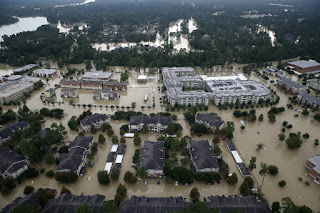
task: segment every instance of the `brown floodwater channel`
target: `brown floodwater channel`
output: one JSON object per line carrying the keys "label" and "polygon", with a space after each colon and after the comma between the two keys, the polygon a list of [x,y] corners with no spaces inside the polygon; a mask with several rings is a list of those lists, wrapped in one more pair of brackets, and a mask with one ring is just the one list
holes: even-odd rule
{"label": "brown floodwater channel", "polygon": [[[209,112],[214,112],[221,116],[224,121],[235,121],[235,135],[234,142],[243,160],[248,164],[252,156],[257,156],[257,168],[252,172],[257,186],[261,184],[263,178],[259,175],[260,163],[264,162],[269,165],[276,165],[280,170],[277,176],[266,175],[262,190],[271,206],[273,201],[279,201],[284,197],[290,197],[297,205],[307,205],[316,211],[320,209],[320,187],[314,183],[308,175],[308,171],[304,167],[306,160],[320,153],[320,147],[314,146],[314,140],[320,137],[320,123],[315,121],[312,117],[294,116],[297,112],[286,108],[286,112],[276,115],[276,123],[270,123],[267,118],[268,108],[256,108],[257,118],[262,112],[265,121],[245,122],[245,130],[240,129],[240,120],[232,115],[234,110],[219,110],[210,102]],[[147,74],[154,79],[142,84],[137,82],[138,71],[129,71],[130,77],[127,91],[120,91],[121,98],[117,101],[111,100],[93,100],[91,90],[79,90],[80,97],[74,100],[75,106],[69,105],[70,99],[57,97],[64,103],[56,104],[44,104],[40,99],[41,93],[59,83],[62,78],[60,74],[46,82],[46,87],[32,93],[31,97],[27,99],[26,104],[31,110],[39,110],[44,107],[51,109],[56,108],[62,108],[65,112],[65,116],[60,120],[46,118],[47,122],[42,127],[49,127],[53,122],[62,123],[68,130],[68,140],[72,140],[77,136],[77,132],[70,130],[66,123],[73,116],[77,116],[90,108],[81,105],[93,104],[90,110],[94,113],[105,113],[110,115],[119,110],[127,110],[126,106],[131,106],[131,102],[136,102],[137,106],[135,110],[143,112],[147,114],[165,111],[165,107],[161,107],[160,99],[163,95],[158,89],[161,74]],[[105,195],[107,199],[114,199],[118,183],[124,183],[123,179],[124,173],[128,170],[135,171],[131,166],[134,150],[144,145],[136,147],[133,143],[133,139],[126,139],[127,149],[123,161],[119,180],[106,186],[100,185],[97,180],[97,172],[104,169],[105,163],[112,146],[111,138],[106,136],[107,140],[103,148],[99,148],[94,160],[95,166],[87,168],[85,175],[79,178],[77,182],[72,184],[63,184],[56,182],[54,178],[48,179],[44,174],[40,174],[37,178],[25,180],[22,184],[18,186],[7,196],[0,195],[0,209],[19,196],[23,196],[23,191],[26,185],[31,185],[35,188],[44,187],[58,189],[58,194],[63,186],[70,189],[73,194],[79,195],[83,192],[86,195],[100,194]],[[224,143],[220,143],[225,161],[229,164],[230,172],[236,172],[240,181],[234,186],[228,185],[224,180],[219,184],[211,185],[195,182],[192,186],[174,185],[165,184],[161,179],[159,186],[156,179],[147,179],[149,185],[145,186],[143,180],[134,185],[126,184],[129,198],[133,195],[142,196],[160,197],[181,195],[189,199],[189,194],[193,186],[197,187],[202,197],[213,195],[230,195],[239,194],[239,187],[244,180],[237,168],[234,160]],[[284,143],[278,140],[278,136],[281,132],[283,121],[287,121],[294,127],[285,133],[287,135],[292,132],[310,133],[310,139],[303,139],[303,146],[297,150],[289,150]],[[288,105],[288,96],[274,86],[252,73],[249,78],[269,85],[281,98],[278,107]],[[190,127],[184,119],[183,111],[172,112],[178,116],[178,121],[184,128],[182,136],[190,134]],[[119,137],[119,129],[121,125],[129,123],[125,121],[110,121],[115,133]],[[145,135],[141,134],[142,141],[155,141],[158,135],[151,132]],[[223,75],[238,73],[243,65],[233,64],[233,72],[222,72]],[[12,68],[2,65],[0,75],[10,74]],[[48,170],[56,170],[56,165],[47,165],[43,161],[41,166]],[[207,139],[211,142],[213,134],[200,137],[194,136],[194,140]],[[282,189],[278,184],[280,180],[285,180],[288,184]],[[299,176],[312,184],[308,186],[298,180]],[[2,106],[5,110],[10,108],[16,111],[19,106]],[[257,143],[264,143],[264,149],[257,151]],[[119,109],[105,108],[106,105],[118,105]],[[96,142],[101,130],[95,134],[87,133],[85,135],[94,135]],[[149,102],[143,102],[145,94],[149,94]],[[155,97],[156,106],[152,108],[152,97]],[[121,71],[125,69],[120,67],[108,69]],[[116,71],[113,76],[121,76]],[[57,89],[58,97],[61,90]],[[34,166],[40,169],[40,164]]]}

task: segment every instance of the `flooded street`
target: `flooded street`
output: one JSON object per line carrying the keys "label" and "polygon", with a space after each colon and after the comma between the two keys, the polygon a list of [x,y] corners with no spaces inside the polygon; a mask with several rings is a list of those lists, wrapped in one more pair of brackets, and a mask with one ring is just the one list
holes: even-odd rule
{"label": "flooded street", "polygon": [[270,30],[266,27],[259,24],[258,27],[259,27],[258,32],[258,33],[263,32],[265,32],[269,35],[272,46],[275,46],[276,36],[275,37],[275,32]]}
{"label": "flooded street", "polygon": [[[257,182],[256,186],[261,184],[263,178],[259,175],[260,163],[264,162],[270,165],[276,165],[279,169],[279,174],[275,176],[266,175],[262,190],[271,205],[273,201],[279,201],[284,197],[290,197],[297,205],[306,205],[315,210],[320,209],[320,189],[307,175],[307,171],[304,167],[307,159],[319,154],[320,148],[313,145],[314,139],[320,138],[319,130],[320,124],[310,117],[293,117],[297,112],[286,108],[286,112],[276,115],[276,123],[269,123],[267,116],[268,108],[256,108],[256,115],[264,114],[264,121],[246,122],[246,130],[240,130],[240,120],[232,115],[234,110],[218,110],[211,102],[208,110],[221,116],[224,121],[235,121],[235,137],[234,142],[243,160],[248,164],[252,156],[257,156],[257,168],[253,172],[254,177]],[[74,100],[75,106],[69,105],[70,99],[63,98],[64,103],[46,105],[41,102],[40,95],[44,90],[54,87],[55,84],[59,84],[61,77],[56,76],[47,83],[46,87],[32,93],[31,97],[27,99],[27,106],[33,110],[39,110],[44,107],[51,109],[56,108],[63,108],[66,114],[61,120],[45,118],[47,121],[43,127],[50,127],[52,122],[64,123],[68,131],[68,136],[71,141],[77,136],[76,132],[69,129],[67,125],[69,119],[73,116],[77,116],[90,108],[81,106],[90,104],[95,105],[89,109],[94,113],[105,113],[112,116],[117,110],[127,110],[126,106],[131,106],[132,101],[137,103],[135,111],[141,111],[147,114],[165,111],[165,107],[161,107],[159,98],[163,96],[158,90],[160,74],[147,74],[155,79],[143,84],[137,83],[138,72],[128,70],[130,77],[127,91],[119,91],[121,97],[118,101],[110,100],[93,100],[92,95],[92,90],[79,90],[80,98]],[[114,199],[118,183],[124,183],[123,179],[124,173],[128,170],[135,171],[130,167],[135,149],[143,147],[143,143],[138,147],[133,144],[133,139],[126,139],[127,149],[124,157],[119,180],[106,186],[100,185],[97,179],[97,172],[104,169],[105,163],[112,146],[111,139],[103,133],[107,139],[104,147],[98,149],[98,153],[94,159],[95,166],[87,168],[85,175],[79,178],[77,182],[72,184],[63,184],[56,182],[54,178],[50,179],[41,174],[37,178],[25,180],[22,185],[18,186],[7,196],[0,195],[0,210],[18,196],[23,196],[24,187],[34,181],[33,187],[37,188],[42,187],[54,188],[58,189],[58,194],[63,186],[70,189],[73,194],[80,195],[83,191],[85,195],[101,194],[105,195],[107,199]],[[129,199],[131,195],[160,197],[181,195],[189,199],[189,194],[193,186],[197,187],[202,197],[210,195],[222,195],[239,194],[239,187],[243,180],[234,160],[226,145],[221,142],[219,146],[222,150],[224,160],[229,164],[230,172],[236,172],[240,181],[234,186],[230,186],[224,180],[219,184],[211,186],[196,182],[190,187],[181,185],[177,186],[164,184],[163,179],[158,186],[155,179],[148,179],[148,186],[144,186],[144,180],[134,185],[127,184]],[[286,136],[290,132],[295,132],[299,131],[303,134],[307,132],[311,135],[309,139],[303,139],[304,143],[300,149],[294,151],[288,150],[284,142],[278,141],[278,135],[281,131],[283,120],[294,126],[290,131],[286,130]],[[178,121],[184,128],[182,136],[190,135],[190,126],[185,122],[182,110],[171,113],[178,115]],[[276,90],[281,99],[278,107],[288,104],[288,96],[271,85],[272,89]],[[119,136],[119,128],[128,121],[122,121],[118,122],[110,121],[116,135]],[[143,141],[155,141],[157,134],[151,132],[140,136]],[[150,103],[144,103],[143,99],[146,93],[155,97],[155,105],[154,109]],[[248,79],[260,81],[264,84],[268,83],[253,73]],[[214,135],[208,135],[201,137],[193,136],[194,140],[206,139],[211,141]],[[41,166],[49,170],[56,170],[56,165],[48,166],[43,161]],[[234,72],[240,73],[242,65],[232,64]],[[284,180],[288,183],[283,189],[278,186],[279,180]],[[263,143],[266,148],[257,152],[256,149],[258,143]],[[298,176],[312,183],[308,186],[298,180]],[[110,71],[115,70],[122,71],[126,68],[109,67]],[[119,109],[106,108],[105,105],[118,105]],[[16,110],[17,106],[2,106],[5,110],[10,108]],[[1,67],[0,75],[5,74],[6,67]],[[94,134],[96,142],[101,130]],[[223,75],[235,75],[231,72],[222,72]],[[114,73],[118,77],[121,73]],[[35,166],[40,169],[40,164]],[[11,73],[9,68],[7,74]],[[207,72],[208,76],[213,75]],[[92,135],[90,132],[85,135]]]}

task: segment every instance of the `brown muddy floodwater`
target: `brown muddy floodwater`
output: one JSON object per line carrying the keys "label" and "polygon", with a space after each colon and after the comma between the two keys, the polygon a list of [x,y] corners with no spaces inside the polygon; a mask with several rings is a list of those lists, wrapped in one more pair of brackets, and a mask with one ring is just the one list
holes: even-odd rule
{"label": "brown muddy floodwater", "polygon": [[[232,116],[233,110],[219,110],[211,103],[208,111],[217,113],[226,121],[234,121],[236,129],[234,141],[243,160],[248,164],[252,156],[257,156],[257,169],[252,172],[257,186],[261,184],[263,178],[259,175],[260,163],[264,162],[270,165],[276,165],[279,169],[279,174],[275,176],[266,175],[262,190],[271,206],[273,201],[279,201],[284,197],[290,197],[297,205],[307,205],[316,211],[320,209],[320,187],[312,182],[304,167],[306,160],[320,153],[320,148],[314,146],[314,140],[320,137],[320,124],[310,117],[293,117],[297,112],[287,109],[284,113],[277,115],[276,122],[272,124],[268,122],[267,117],[268,108],[256,108],[257,115],[264,114],[264,121],[246,123],[246,130],[240,130],[240,120]],[[165,111],[165,107],[161,107],[159,98],[164,95],[158,91],[160,74],[148,74],[148,76],[156,78],[144,84],[137,83],[138,72],[130,71],[128,91],[120,91],[121,99],[116,101],[110,100],[105,101],[92,99],[92,90],[79,90],[80,97],[73,102],[82,106],[69,106],[70,99],[63,98],[64,103],[51,105],[43,104],[40,99],[40,94],[45,90],[59,83],[62,77],[57,77],[50,79],[45,88],[40,91],[35,91],[27,101],[27,105],[30,109],[35,110],[45,107],[50,108],[63,108],[66,114],[62,120],[48,119],[43,127],[50,127],[52,122],[61,122],[67,127],[69,140],[73,140],[77,135],[76,131],[71,131],[67,125],[68,120],[73,116],[77,116],[89,108],[84,108],[81,104],[90,104],[95,105],[90,110],[94,113],[100,113],[113,114],[118,109],[105,108],[105,105],[119,105],[121,110],[121,106],[131,106],[132,101],[137,103],[136,109],[147,114]],[[7,196],[0,195],[0,210],[18,196],[23,196],[23,190],[26,185],[31,185],[31,181],[34,181],[33,185],[36,189],[40,187],[56,188],[60,194],[60,189],[64,186],[70,189],[73,194],[80,195],[82,191],[87,195],[100,194],[105,195],[107,199],[113,199],[118,183],[124,183],[123,178],[125,171],[129,170],[134,171],[131,167],[132,157],[138,147],[134,146],[132,139],[126,139],[127,149],[124,157],[119,180],[106,186],[100,185],[97,180],[97,172],[104,169],[107,156],[111,149],[111,138],[107,137],[107,141],[104,147],[99,149],[94,161],[95,165],[87,170],[86,174],[73,184],[62,184],[48,178],[43,173],[36,178],[24,181],[22,185],[18,186]],[[222,195],[239,194],[239,188],[243,179],[237,168],[232,156],[227,149],[225,144],[220,144],[225,161],[229,164],[230,172],[236,172],[240,181],[234,186],[230,186],[224,181],[217,185],[207,185],[200,183],[194,183],[191,187],[179,185],[166,185],[162,180],[158,186],[156,180],[148,179],[148,186],[144,186],[144,180],[134,185],[126,184],[129,198],[133,195],[160,197],[181,195],[188,198],[192,187],[198,188],[202,197],[213,195]],[[277,136],[281,131],[283,121],[287,121],[294,126],[290,131],[286,130],[286,134],[299,131],[303,134],[309,132],[310,138],[304,140],[302,147],[298,150],[292,151],[287,149],[285,143],[279,141]],[[182,136],[190,134],[189,125],[184,121],[183,111],[173,113],[178,115],[178,121],[184,128]],[[288,103],[288,96],[273,86],[269,85],[276,90],[281,99],[277,107],[284,106]],[[152,105],[151,99],[145,104],[143,100],[146,93],[155,97],[156,107],[147,108]],[[122,121],[118,122],[112,121],[111,125],[119,137],[119,127],[128,122]],[[157,134],[149,133],[141,136],[143,141],[156,139]],[[201,137],[194,136],[193,140],[207,139],[211,142],[213,134]],[[240,69],[243,65],[232,64],[234,73],[241,72]],[[253,73],[249,78],[269,84]],[[47,170],[56,170],[56,165],[47,166],[43,161],[42,165]],[[286,180],[287,184],[283,189],[278,186],[279,180]],[[263,143],[266,147],[262,150],[256,151],[257,143]],[[1,67],[1,76],[10,73],[10,66],[5,70]],[[308,186],[298,180],[299,176],[312,184]],[[17,110],[17,106],[3,106],[4,109],[12,109]],[[119,71],[126,69],[117,67],[108,69]],[[232,75],[232,72],[221,72],[222,75]],[[96,140],[101,131],[94,135]],[[225,70],[220,67],[215,70]],[[114,76],[120,76],[117,71]],[[83,64],[77,67],[82,69]],[[41,165],[35,165],[38,169]],[[85,135],[92,135],[90,132]],[[145,109],[140,108],[145,105]]]}

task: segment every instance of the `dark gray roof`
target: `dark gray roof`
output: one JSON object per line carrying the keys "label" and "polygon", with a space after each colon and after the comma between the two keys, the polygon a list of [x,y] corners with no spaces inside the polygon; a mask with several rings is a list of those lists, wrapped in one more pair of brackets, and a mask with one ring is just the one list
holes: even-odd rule
{"label": "dark gray roof", "polygon": [[102,212],[103,206],[105,200],[105,196],[96,194],[97,195],[89,196],[80,196],[72,195],[67,193],[63,193],[59,198],[55,199],[50,199],[43,209],[42,213],[75,213],[77,208],[78,208],[82,205],[88,205],[89,209],[94,213],[98,213]]}
{"label": "dark gray roof", "polygon": [[82,147],[86,149],[86,150],[90,149],[90,144],[92,141],[94,137],[92,136],[77,136],[74,140],[74,141],[70,143],[68,148],[71,149],[74,147]]}
{"label": "dark gray roof", "polygon": [[316,97],[307,93],[302,93],[298,95],[301,97],[302,101],[307,101],[308,103],[312,103],[320,106],[320,98],[318,97]]}
{"label": "dark gray roof", "polygon": [[140,158],[141,158],[140,162],[140,166],[145,168],[147,171],[148,169],[163,170],[164,168],[164,163],[165,153],[164,142],[162,141],[153,142],[149,141],[145,141],[144,143],[144,147],[141,150],[141,154]]}
{"label": "dark gray roof", "polygon": [[145,124],[157,124],[159,123],[163,125],[168,125],[170,124],[172,119],[171,116],[164,116],[158,113],[153,117],[149,117],[149,116],[144,114],[137,116],[131,116],[130,119],[129,125],[138,125],[142,123]]}
{"label": "dark gray roof", "polygon": [[75,80],[61,79],[60,83],[64,83],[75,84],[80,84],[80,81],[76,80]]}
{"label": "dark gray roof", "polygon": [[196,164],[198,169],[213,168],[219,168],[218,162],[216,156],[215,158],[215,153],[213,149],[207,140],[203,140],[199,141],[191,141],[190,144],[190,150],[192,159],[195,163]]}
{"label": "dark gray roof", "polygon": [[96,114],[89,116],[91,115],[88,115],[79,122],[84,126],[91,125],[91,124],[106,120],[108,119],[108,116],[106,114],[102,114],[94,113]]}
{"label": "dark gray roof", "polygon": [[112,170],[118,172],[116,173],[120,174],[121,166],[121,164],[114,164],[113,168],[112,169]]}
{"label": "dark gray roof", "polygon": [[299,61],[289,62],[286,64],[293,65],[303,68],[310,68],[318,66],[320,66],[320,63],[319,63],[315,61],[309,60],[311,61],[303,60],[297,60]]}
{"label": "dark gray roof", "polygon": [[216,209],[220,213],[227,213],[229,209],[241,210],[244,213],[271,213],[271,211],[267,203],[258,201],[254,196],[235,197],[215,196],[209,196],[206,203],[208,207],[208,208],[212,208]]}
{"label": "dark gray roof", "polygon": [[230,152],[231,151],[237,151],[235,146],[232,141],[225,141],[226,144]]}
{"label": "dark gray roof", "polygon": [[29,125],[30,124],[26,121],[21,121],[16,123],[10,124],[10,125],[6,127],[1,130],[0,131],[0,138],[5,139],[9,138],[15,131],[21,130],[28,127]]}
{"label": "dark gray roof", "polygon": [[72,171],[76,171],[79,167],[83,161],[83,154],[84,150],[80,148],[74,148],[68,153],[62,154],[61,156],[59,165],[57,166],[57,170],[65,170],[67,169]]}
{"label": "dark gray roof", "polygon": [[173,211],[183,211],[192,206],[192,203],[188,202],[184,202],[182,197],[174,197],[152,198],[141,196],[143,197],[132,196],[130,200],[124,201],[123,200],[120,204],[119,213],[169,213]]}
{"label": "dark gray roof", "polygon": [[105,162],[114,162],[115,158],[116,154],[117,156],[116,152],[110,152],[107,157],[107,161]]}
{"label": "dark gray roof", "polygon": [[[0,147],[0,173],[3,173],[9,169],[9,172],[13,173],[14,172],[27,164],[26,159],[24,156],[18,153],[10,148],[6,146],[2,147]],[[16,162],[20,162],[18,161],[25,161],[22,163],[15,164]],[[14,164],[16,165],[13,165]]]}
{"label": "dark gray roof", "polygon": [[47,131],[52,131],[52,132],[54,131],[49,128],[45,128],[38,132],[38,134],[39,134],[41,138],[46,138],[47,137],[46,133],[47,135]]}
{"label": "dark gray roof", "polygon": [[118,147],[117,154],[120,155],[124,155],[125,154],[126,148],[127,147],[126,144],[119,144]]}
{"label": "dark gray roof", "polygon": [[249,176],[250,174],[250,172],[246,165],[243,163],[237,163],[238,168],[239,168],[242,175],[245,176]]}
{"label": "dark gray roof", "polygon": [[281,80],[278,80],[287,86],[289,87],[296,88],[305,88],[305,86],[300,85],[288,78],[281,78]]}
{"label": "dark gray roof", "polygon": [[38,197],[33,193],[30,194],[24,197],[18,197],[10,204],[9,204],[4,208],[3,208],[1,212],[4,213],[9,213],[13,212],[14,209],[19,206],[29,204],[35,206],[37,208],[41,207],[40,206],[39,204]]}
{"label": "dark gray roof", "polygon": [[208,124],[212,127],[219,127],[224,123],[219,116],[211,114],[212,113],[208,113],[204,114],[197,114],[196,117],[196,121],[201,121]]}

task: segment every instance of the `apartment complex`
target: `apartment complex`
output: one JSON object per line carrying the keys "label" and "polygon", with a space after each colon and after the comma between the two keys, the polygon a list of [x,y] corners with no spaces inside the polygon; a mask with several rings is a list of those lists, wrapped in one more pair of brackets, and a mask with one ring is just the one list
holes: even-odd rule
{"label": "apartment complex", "polygon": [[158,113],[153,117],[148,117],[150,116],[144,114],[137,116],[131,116],[130,118],[129,127],[129,131],[132,132],[136,132],[141,131],[144,126],[145,126],[148,128],[149,132],[150,130],[156,132],[161,132],[165,131],[168,127],[172,120],[171,116],[164,116]]}
{"label": "apartment complex", "polygon": [[91,130],[91,125],[93,125],[96,129],[100,129],[104,123],[110,123],[110,121],[109,117],[105,114],[100,114],[96,113],[93,115],[88,115],[80,121],[80,124],[84,132],[87,132]]}
{"label": "apartment complex", "polygon": [[62,97],[71,98],[75,98],[79,97],[79,96],[78,92],[76,88],[62,88],[60,92],[61,96]]}
{"label": "apartment complex", "polygon": [[212,133],[213,132],[217,129],[222,129],[224,126],[224,121],[218,116],[210,113],[202,114],[198,113],[195,118],[195,122],[201,124],[205,125],[206,127],[211,129]]}
{"label": "apartment complex", "polygon": [[316,111],[320,109],[320,97],[316,97],[307,93],[308,92],[304,92],[297,95],[297,101],[300,105],[311,109]]}
{"label": "apartment complex", "polygon": [[144,141],[144,146],[141,150],[140,162],[140,166],[144,168],[148,174],[148,177],[160,178],[163,177],[164,173],[164,163],[165,153],[164,142],[162,141],[153,142],[149,141]]}
{"label": "apartment complex", "polygon": [[218,161],[216,157],[216,155],[213,149],[207,140],[202,140],[200,141],[192,141],[188,144],[188,148],[191,158],[195,172],[219,172],[219,166]]}
{"label": "apartment complex", "polygon": [[282,89],[283,89],[290,93],[294,95],[296,95],[300,93],[306,92],[306,87],[299,84],[294,81],[293,81],[289,78],[281,78],[278,82],[278,86]]}
{"label": "apartment complex", "polygon": [[101,89],[106,87],[111,89],[114,90],[122,91],[127,90],[127,82],[101,81],[83,80],[74,80],[62,79],[60,82],[60,86],[64,88],[73,88],[92,89]]}
{"label": "apartment complex", "polygon": [[260,100],[270,99],[273,95],[267,87],[259,82],[244,80],[243,76],[214,77],[196,76],[195,68],[187,67],[172,67],[170,68],[166,67],[162,69],[163,80],[166,87],[169,104],[173,107],[175,104],[184,105],[189,105],[193,106],[197,104],[204,105],[208,105],[211,99],[215,105],[221,105],[227,103],[235,103],[239,100],[239,103],[256,103]]}
{"label": "apartment complex", "polygon": [[118,100],[120,97],[119,93],[115,91],[111,90],[113,89],[109,87],[105,87],[101,90],[94,90],[93,93],[93,98],[95,99],[110,100],[108,99],[114,100]]}

